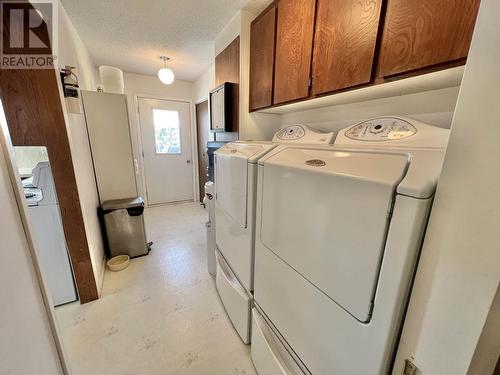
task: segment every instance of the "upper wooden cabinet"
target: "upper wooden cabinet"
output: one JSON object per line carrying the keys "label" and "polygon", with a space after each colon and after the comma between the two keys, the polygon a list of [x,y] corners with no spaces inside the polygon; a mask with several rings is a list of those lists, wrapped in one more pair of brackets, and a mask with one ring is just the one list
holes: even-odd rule
{"label": "upper wooden cabinet", "polygon": [[382,0],[318,0],[317,4],[316,27],[314,42],[313,67],[313,94],[315,95],[342,89],[370,82],[377,38]]}
{"label": "upper wooden cabinet", "polygon": [[378,77],[385,77],[452,61],[466,58],[469,48],[480,0],[388,0],[385,22],[383,33],[378,71]]}
{"label": "upper wooden cabinet", "polygon": [[272,6],[251,23],[250,60],[250,94],[249,103],[250,111],[270,106],[272,106],[274,61],[275,51],[275,35],[276,13],[276,8]]}
{"label": "upper wooden cabinet", "polygon": [[304,98],[309,96],[309,85],[314,29],[315,6],[316,0],[280,0],[277,5],[277,25],[276,48],[275,70],[274,91],[274,104],[277,104],[298,99]]}
{"label": "upper wooden cabinet", "polygon": [[215,83],[217,87],[227,82],[233,83],[231,91],[232,93],[232,119],[231,124],[227,126],[234,132],[238,131],[239,127],[239,93],[240,71],[240,38],[238,35],[227,47],[216,56],[215,61]]}
{"label": "upper wooden cabinet", "polygon": [[479,6],[480,0],[274,0],[273,4],[256,18],[251,27],[250,74],[250,111],[365,85],[377,85],[385,82],[387,77],[393,80],[463,64],[467,56]]}

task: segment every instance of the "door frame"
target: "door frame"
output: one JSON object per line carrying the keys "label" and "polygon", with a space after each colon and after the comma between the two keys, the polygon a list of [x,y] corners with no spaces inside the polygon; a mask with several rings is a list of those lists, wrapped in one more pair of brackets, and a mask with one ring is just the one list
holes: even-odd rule
{"label": "door frame", "polygon": [[[201,178],[199,166],[200,159],[198,139],[199,137],[198,121],[197,114],[197,106],[203,103],[207,102],[208,108],[208,112],[209,112],[210,112],[210,108],[208,98],[194,103],[195,123],[196,143],[197,159],[196,161],[198,166],[197,171],[198,190],[199,194],[198,201],[202,202],[204,198],[205,194],[204,193],[204,186],[202,187],[200,186],[200,182]],[[208,139],[210,142],[210,123],[209,126],[209,135]],[[208,114],[208,117],[210,117],[209,113]],[[205,174],[207,173],[205,170]]]}
{"label": "door frame", "polygon": [[139,171],[139,177],[137,183],[138,191],[142,191],[144,200],[147,207],[152,207],[171,204],[175,204],[178,202],[150,205],[146,193],[147,191],[145,173],[145,168],[143,154],[143,147],[141,127],[141,122],[139,110],[139,99],[146,99],[168,101],[189,104],[190,122],[191,145],[192,175],[193,193],[194,191],[193,202],[199,201],[198,163],[197,140],[194,105],[192,100],[188,100],[155,95],[145,94],[134,94],[134,103],[137,128],[135,131],[136,142],[138,149],[138,155],[134,154],[134,158],[137,162]]}

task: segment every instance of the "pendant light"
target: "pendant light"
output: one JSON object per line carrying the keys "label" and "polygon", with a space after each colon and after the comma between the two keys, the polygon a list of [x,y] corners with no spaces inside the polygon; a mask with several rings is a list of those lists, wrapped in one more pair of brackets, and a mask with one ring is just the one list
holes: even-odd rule
{"label": "pendant light", "polygon": [[168,57],[164,56],[160,56],[160,58],[163,62],[164,63],[164,67],[159,70],[158,75],[159,78],[161,82],[167,85],[168,85],[174,82],[175,76],[173,72],[170,68],[167,68],[167,61],[168,61],[172,60]]}

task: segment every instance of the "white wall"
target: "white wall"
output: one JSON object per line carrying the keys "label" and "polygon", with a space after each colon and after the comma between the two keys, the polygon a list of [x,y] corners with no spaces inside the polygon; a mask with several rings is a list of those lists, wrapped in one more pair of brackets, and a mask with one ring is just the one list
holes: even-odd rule
{"label": "white wall", "polygon": [[450,128],[460,87],[442,89],[367,101],[357,103],[345,104],[297,112],[283,114],[281,121],[283,126],[301,123],[323,131],[337,131],[348,126],[372,117],[387,115],[398,115],[411,117],[429,124],[446,128]]}
{"label": "white wall", "polygon": [[212,63],[195,81],[193,84],[193,103],[197,104],[206,100],[208,100],[208,95],[209,91],[215,87],[215,63]]}
{"label": "white wall", "polygon": [[[99,203],[86,125],[84,115],[68,113],[65,108],[66,123],[80,201],[93,269],[99,293],[101,290],[105,268],[105,254],[102,236],[97,214]],[[75,71],[79,79],[80,88],[84,90],[95,90],[96,86],[99,81],[97,69],[64,9],[61,5],[59,11],[59,32],[58,63],[60,67],[68,65],[77,67]]]}
{"label": "white wall", "polygon": [[39,374],[43,375],[62,374],[62,368],[49,321],[49,317],[42,298],[41,287],[37,279],[22,221],[8,173],[6,156],[0,142],[0,204],[2,211],[0,218],[0,236],[2,243],[0,249],[0,302],[0,374],[22,375],[27,374]]}
{"label": "white wall", "polygon": [[[171,85],[165,85],[155,76],[143,75],[125,72],[124,77],[125,93],[127,96],[127,103],[128,107],[134,157],[137,161],[140,170],[137,179],[139,195],[145,197],[145,184],[142,172],[144,170],[143,161],[141,154],[140,141],[141,136],[137,105],[137,97],[146,97],[158,99],[165,99],[183,101],[191,103],[191,124],[192,131],[194,126],[194,112],[192,103],[193,95],[193,83],[176,79]],[[196,151],[196,137],[194,132],[191,137]],[[195,159],[194,168],[197,168],[197,160]]]}
{"label": "white wall", "polygon": [[59,33],[58,58],[56,62],[61,69],[66,65],[77,67],[77,75],[79,79],[79,83],[82,88],[88,90],[94,90],[99,82],[98,70],[96,66],[73,25],[62,5],[59,2]]}
{"label": "white wall", "polygon": [[[482,0],[476,26],[453,121],[450,139],[421,256],[414,287],[396,361],[395,374],[401,374],[402,363],[405,358],[411,358],[422,374],[467,374],[476,348],[494,299],[500,280],[500,176],[498,164],[500,157],[499,141],[500,137],[500,71],[497,64],[500,59],[500,2],[496,0]],[[498,358],[498,350],[496,355],[488,357],[492,362]],[[500,332],[495,332],[497,346]],[[488,368],[493,369],[495,363],[490,363]]]}

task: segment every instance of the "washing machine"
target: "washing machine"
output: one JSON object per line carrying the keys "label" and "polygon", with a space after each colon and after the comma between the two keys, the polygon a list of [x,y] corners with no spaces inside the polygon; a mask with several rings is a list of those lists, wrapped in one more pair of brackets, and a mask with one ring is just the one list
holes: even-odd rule
{"label": "washing machine", "polygon": [[215,233],[217,250],[216,255],[216,287],[225,309],[241,339],[246,343],[250,343],[251,311],[253,304],[253,284],[255,217],[257,174],[257,161],[280,144],[305,144],[326,145],[331,144],[334,138],[334,133],[319,133],[303,125],[293,125],[282,129],[276,133],[271,142],[249,142],[241,141],[229,143],[217,150],[215,154]]}
{"label": "washing machine", "polygon": [[74,282],[73,274],[63,229],[55,187],[49,162],[39,162],[34,169],[30,178],[23,180],[23,189],[27,201],[29,214],[31,220],[34,239],[37,243],[38,257],[40,267],[49,289],[54,306],[60,305],[74,301],[78,298]]}
{"label": "washing machine", "polygon": [[394,116],[375,118],[339,131],[333,148],[278,146],[258,161],[258,169],[253,318],[251,355],[259,375],[292,374],[386,374],[390,371],[438,178],[442,165],[450,130],[430,126],[412,119]]}

